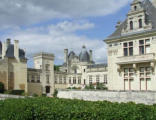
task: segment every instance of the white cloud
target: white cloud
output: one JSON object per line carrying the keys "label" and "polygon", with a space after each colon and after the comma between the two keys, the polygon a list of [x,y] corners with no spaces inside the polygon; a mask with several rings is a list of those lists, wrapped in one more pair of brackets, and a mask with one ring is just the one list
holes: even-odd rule
{"label": "white cloud", "polygon": [[0,21],[1,29],[4,28],[8,28],[13,26],[28,25],[41,22],[55,18],[74,18],[89,17],[102,16],[110,14],[115,12],[132,0],[2,0],[0,6],[0,13],[1,17]]}
{"label": "white cloud", "polygon": [[74,50],[75,52],[79,54],[81,51],[82,44],[83,45],[87,45],[85,46],[89,49],[93,49],[93,51],[94,57],[97,62],[104,62],[104,61],[106,58],[106,50],[104,42],[101,40],[87,38],[89,37],[82,35],[77,35],[75,31],[82,30],[80,31],[90,29],[94,27],[94,24],[89,22],[73,22],[65,21],[55,25],[53,24],[46,27],[34,28],[30,28],[25,30],[17,29],[12,33],[7,36],[5,36],[5,38],[9,37],[13,39],[16,39],[20,41],[20,45],[22,48],[26,48],[27,54],[29,59],[31,58],[34,53],[40,52],[42,51],[47,52],[54,53],[56,57],[56,62],[58,63],[62,63],[63,61],[63,56],[64,58],[63,51],[66,47],[67,48]]}

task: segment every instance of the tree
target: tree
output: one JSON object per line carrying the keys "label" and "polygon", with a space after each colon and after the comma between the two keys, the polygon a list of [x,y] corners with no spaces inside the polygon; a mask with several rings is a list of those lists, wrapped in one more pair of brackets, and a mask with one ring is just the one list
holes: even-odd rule
{"label": "tree", "polygon": [[55,71],[59,71],[59,67],[61,66],[54,65],[54,69]]}

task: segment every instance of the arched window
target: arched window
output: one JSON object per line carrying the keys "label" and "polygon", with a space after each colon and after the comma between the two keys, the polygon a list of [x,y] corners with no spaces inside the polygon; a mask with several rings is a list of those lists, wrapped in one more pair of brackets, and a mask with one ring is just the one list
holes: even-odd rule
{"label": "arched window", "polygon": [[130,30],[133,30],[133,21],[130,21]]}
{"label": "arched window", "polygon": [[144,27],[142,25],[142,19],[139,19],[139,28],[140,28]]}

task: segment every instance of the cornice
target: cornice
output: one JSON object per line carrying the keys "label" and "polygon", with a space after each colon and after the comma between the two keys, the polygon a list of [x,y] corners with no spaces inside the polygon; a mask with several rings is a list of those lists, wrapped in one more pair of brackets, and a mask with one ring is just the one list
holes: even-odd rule
{"label": "cornice", "polygon": [[129,35],[121,36],[114,38],[110,38],[109,40],[109,38],[104,40],[104,42],[109,43],[120,41],[130,40],[135,39],[146,37],[148,37],[156,35],[156,29],[148,31],[145,31],[141,33],[137,33]]}

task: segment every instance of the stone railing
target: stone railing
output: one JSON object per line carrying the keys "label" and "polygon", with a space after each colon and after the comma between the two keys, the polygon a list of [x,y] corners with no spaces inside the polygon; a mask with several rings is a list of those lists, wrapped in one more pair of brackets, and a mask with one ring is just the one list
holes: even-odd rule
{"label": "stone railing", "polygon": [[139,55],[129,56],[118,57],[117,64],[122,64],[135,63],[147,62],[151,62],[155,60],[155,54],[154,53],[150,53],[150,54]]}

